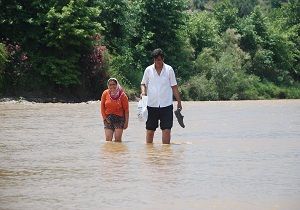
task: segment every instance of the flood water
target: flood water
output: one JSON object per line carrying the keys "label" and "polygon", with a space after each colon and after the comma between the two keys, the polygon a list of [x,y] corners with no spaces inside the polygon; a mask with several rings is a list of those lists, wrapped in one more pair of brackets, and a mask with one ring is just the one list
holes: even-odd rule
{"label": "flood water", "polygon": [[130,102],[130,120],[129,127],[123,134],[123,143],[105,142],[102,122],[99,110],[99,102],[72,104],[51,103],[45,104],[12,101],[0,103],[0,209],[99,209],[128,210],[179,209],[232,210],[237,209],[248,210],[300,210],[300,100],[272,100],[268,101],[192,102],[183,102],[183,113],[186,127],[182,129],[174,119],[171,145],[161,145],[161,132],[157,130],[153,144],[149,145],[145,144],[145,125],[136,118],[136,102]]}

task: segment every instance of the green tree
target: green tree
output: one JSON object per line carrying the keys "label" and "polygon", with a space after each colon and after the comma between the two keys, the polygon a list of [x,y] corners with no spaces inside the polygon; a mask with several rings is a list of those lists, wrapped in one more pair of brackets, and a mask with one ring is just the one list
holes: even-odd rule
{"label": "green tree", "polygon": [[[13,69],[19,72],[23,72],[22,77],[22,84],[16,84],[19,88],[23,89],[23,87],[42,90],[50,90],[56,87],[63,88],[67,88],[73,85],[80,85],[86,78],[81,77],[85,74],[85,68],[82,68],[82,58],[91,51],[94,44],[93,36],[101,31],[101,25],[96,21],[100,12],[98,5],[95,1],[82,0],[76,1],[55,1],[43,2],[38,0],[27,2],[29,1],[1,1],[1,31],[3,31],[1,38],[16,46],[21,46],[21,49],[25,52],[30,68],[25,69],[21,66],[16,68],[12,61],[7,67],[8,74]],[[14,75],[10,80],[14,83]]]}
{"label": "green tree", "polygon": [[244,1],[238,0],[231,0],[232,4],[237,8],[238,8],[238,15],[239,17],[243,17],[248,15],[253,11],[254,7],[258,4],[258,0],[242,0]]}
{"label": "green tree", "polygon": [[211,79],[212,75],[211,72],[214,67],[216,64],[216,56],[214,50],[210,48],[204,48],[203,50],[198,56],[195,62],[195,73],[198,74],[205,75],[207,79]]}
{"label": "green tree", "polygon": [[192,13],[188,25],[188,34],[190,41],[191,44],[194,49],[195,57],[201,52],[203,48],[209,48],[213,47],[217,44],[219,39],[218,32],[218,23],[209,12],[201,12],[199,13]]}
{"label": "green tree", "polygon": [[219,99],[217,89],[216,83],[212,80],[205,77],[205,75],[195,75],[189,79],[187,83],[185,83],[181,88],[180,86],[180,90],[182,94],[182,98],[185,100],[203,101],[212,100],[217,100]]}
{"label": "green tree", "polygon": [[104,36],[104,43],[112,54],[121,54],[123,45],[126,43],[127,39],[129,16],[129,4],[128,0],[104,0],[100,2],[100,6],[102,11],[99,16],[99,20],[104,29],[101,34]]}
{"label": "green tree", "polygon": [[285,20],[281,25],[283,26],[282,29],[288,36],[290,41],[294,44],[294,49],[290,52],[294,55],[292,56],[294,60],[292,63],[292,67],[290,73],[295,80],[299,82],[300,80],[300,1],[298,0],[291,0],[281,8],[282,13]]}
{"label": "green tree", "polygon": [[204,10],[205,8],[205,4],[210,0],[190,0],[190,9],[195,10]]}
{"label": "green tree", "polygon": [[[248,33],[254,36],[243,36],[242,41],[244,47],[246,43],[253,43],[255,47],[250,50],[253,59],[252,62],[252,67],[250,68],[250,72],[270,81],[280,84],[289,84],[293,83],[293,78],[297,77],[296,62],[298,55],[298,51],[295,44],[294,39],[297,36],[293,27],[287,27],[287,20],[284,16],[281,9],[273,10],[268,16],[264,15],[260,7],[256,7],[252,14],[250,16],[248,26],[252,26],[252,33]],[[245,30],[242,29],[242,35]],[[251,29],[247,31],[251,32]]]}
{"label": "green tree", "polygon": [[216,50],[216,54],[218,59],[215,65],[211,70],[211,78],[215,83],[217,87],[218,94],[220,99],[224,100],[228,100],[243,99],[246,91],[251,85],[251,77],[245,73],[245,67],[250,59],[249,55],[240,49],[238,45],[241,37],[234,29],[228,29],[223,35],[221,45]]}
{"label": "green tree", "polygon": [[[38,8],[39,1],[22,1],[14,0],[12,1],[0,1],[0,38],[6,46],[8,53],[8,62],[3,71],[3,82],[4,80],[3,90],[12,93],[18,88],[22,89],[26,87],[25,76],[31,73],[29,66],[31,66],[28,61],[28,59],[22,59],[28,57],[29,52],[36,47],[38,43],[35,42],[41,34],[41,30],[35,22],[38,17],[39,11],[42,8]],[[34,75],[30,77],[36,78]]]}
{"label": "green tree", "polygon": [[256,53],[256,51],[261,43],[262,43],[262,41],[261,37],[258,36],[256,30],[255,32],[255,27],[250,17],[246,17],[240,21],[238,28],[239,33],[241,34],[241,38],[240,45],[243,50],[250,53],[252,57],[255,53]]}
{"label": "green tree", "polygon": [[221,33],[226,31],[229,28],[235,28],[237,27],[238,19],[238,9],[232,4],[230,0],[223,0],[225,1],[221,1],[216,4],[213,9],[214,16],[217,20],[218,21],[220,26],[219,30]]}
{"label": "green tree", "polygon": [[[184,26],[186,24],[187,16],[185,10],[187,7],[185,0],[169,0],[165,1],[157,0],[144,0],[142,4],[143,12],[140,21],[142,30],[144,30],[145,37],[150,41],[145,45],[145,49],[147,53],[147,63],[143,63],[143,66],[149,65],[152,61],[150,54],[153,49],[158,48],[163,49],[166,55],[166,63],[170,64],[174,67],[180,77],[187,77],[187,72],[190,70],[187,64],[190,58],[189,51],[184,50],[189,47],[185,41],[179,35],[180,31],[185,29]],[[183,32],[182,35],[186,35]]]}
{"label": "green tree", "polygon": [[148,47],[150,53],[151,50],[159,47],[165,50],[168,55],[167,50],[169,48],[170,42],[174,40],[178,40],[177,31],[181,26],[185,24],[185,18],[184,11],[186,7],[183,0],[164,1],[156,0],[144,0],[144,5],[143,5],[145,13],[142,15],[141,22],[146,30],[153,33],[155,35],[151,39],[151,43]]}
{"label": "green tree", "polygon": [[292,56],[293,46],[292,42],[288,38],[288,34],[282,30],[281,31],[283,21],[279,14],[273,16],[274,21],[270,21],[271,18],[264,14],[260,7],[257,6],[251,14],[240,22],[239,29],[242,36],[241,41],[241,46],[245,51],[249,52],[252,58],[252,63],[248,69],[248,73],[254,74],[258,76],[262,79],[266,79],[273,82],[282,83],[287,83],[290,79],[289,72],[292,67],[293,60]]}
{"label": "green tree", "polygon": [[8,60],[7,59],[8,55],[4,44],[0,43],[0,96],[3,91],[4,86],[3,77],[5,64],[6,64]]}
{"label": "green tree", "polygon": [[[41,74],[47,77],[51,81],[58,85],[67,86],[80,83],[79,75],[82,73],[79,67],[81,55],[87,53],[92,47],[92,37],[101,30],[101,25],[95,21],[100,12],[98,8],[90,6],[87,0],[81,0],[77,1],[71,0],[70,2],[61,8],[51,8],[47,13],[44,20],[46,24],[45,31],[45,35],[43,41],[44,46],[40,52],[37,59],[37,63],[40,67]],[[42,61],[38,59],[42,57]]]}
{"label": "green tree", "polygon": [[298,25],[300,22],[300,1],[298,0],[291,0],[287,3],[289,4],[284,5],[283,10],[284,13],[286,18],[287,18],[287,23],[289,26]]}
{"label": "green tree", "polygon": [[[194,77],[185,84],[182,91],[184,95],[194,99],[210,98],[209,100],[219,99],[224,100],[228,100],[245,99],[249,97],[255,98],[258,95],[252,89],[253,84],[257,84],[258,78],[251,75],[247,75],[245,70],[249,62],[250,56],[239,48],[240,35],[233,29],[228,29],[222,36],[222,40],[219,46],[214,49],[205,48],[199,55],[195,63],[195,69],[203,84],[197,86],[195,81],[199,81]],[[212,92],[209,96],[204,90],[206,89],[212,91]]]}
{"label": "green tree", "polygon": [[267,25],[267,19],[263,14],[261,9],[258,5],[251,14],[241,20],[238,26],[238,30],[241,35],[241,39],[240,44],[241,48],[247,52],[249,52],[251,55],[253,57],[258,49],[261,48],[265,47],[265,43],[268,42],[269,37]]}
{"label": "green tree", "polygon": [[111,57],[110,61],[110,65],[109,74],[112,76],[117,77],[122,84],[126,89],[127,93],[133,94],[139,91],[141,76],[142,78],[143,71],[148,60],[148,52],[145,47],[150,43],[149,37],[151,37],[153,33],[147,31],[143,28],[143,24],[141,21],[142,14],[144,13],[143,4],[142,0],[136,0],[132,1],[126,1],[127,7],[126,5],[127,10],[125,14],[123,11],[123,18],[118,20],[122,21],[120,23],[125,31],[123,38],[119,40],[118,49]]}
{"label": "green tree", "polygon": [[0,75],[2,75],[4,68],[4,66],[7,61],[7,53],[5,47],[6,46],[2,43],[0,43]]}
{"label": "green tree", "polygon": [[227,100],[250,99],[259,99],[259,94],[254,85],[259,83],[259,78],[253,75],[246,74],[242,66],[239,64],[240,60],[232,54],[224,51],[218,61],[210,66],[204,66],[209,68],[199,74],[192,77],[185,83],[181,89],[182,94],[184,99],[189,100]]}
{"label": "green tree", "polygon": [[274,70],[276,67],[273,59],[274,55],[272,51],[264,49],[258,49],[252,59],[252,73],[262,78],[262,79],[266,78],[272,81],[276,81],[277,75],[275,71]]}
{"label": "green tree", "polygon": [[285,3],[289,2],[289,0],[270,0],[271,4],[271,6],[276,8],[281,7],[282,4]]}
{"label": "green tree", "polygon": [[261,37],[264,40],[266,40],[268,36],[268,34],[266,22],[266,18],[261,9],[259,6],[256,6],[250,16],[250,17],[252,21],[253,26],[254,24],[254,29],[257,35]]}

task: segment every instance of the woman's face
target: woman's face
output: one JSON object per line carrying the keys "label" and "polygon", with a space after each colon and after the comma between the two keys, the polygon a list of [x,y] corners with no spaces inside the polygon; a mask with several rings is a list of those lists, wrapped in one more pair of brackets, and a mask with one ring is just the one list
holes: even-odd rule
{"label": "woman's face", "polygon": [[109,90],[113,92],[116,91],[117,87],[117,85],[116,81],[112,80],[110,82],[109,80],[108,86]]}

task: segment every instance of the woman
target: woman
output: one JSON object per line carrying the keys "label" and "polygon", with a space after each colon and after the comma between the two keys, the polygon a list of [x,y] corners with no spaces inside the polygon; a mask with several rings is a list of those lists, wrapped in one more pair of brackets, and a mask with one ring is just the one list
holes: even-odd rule
{"label": "woman", "polygon": [[108,89],[104,91],[101,97],[101,112],[104,122],[104,127],[105,131],[106,141],[112,141],[114,135],[114,137],[116,142],[121,142],[122,138],[123,130],[128,127],[129,113],[129,107],[128,98],[123,90],[119,84],[116,78],[110,78],[107,83]]}

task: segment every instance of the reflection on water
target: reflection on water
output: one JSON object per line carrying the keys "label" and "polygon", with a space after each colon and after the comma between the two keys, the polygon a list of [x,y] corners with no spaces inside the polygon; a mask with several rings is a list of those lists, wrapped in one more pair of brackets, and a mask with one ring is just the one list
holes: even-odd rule
{"label": "reflection on water", "polygon": [[123,154],[128,152],[128,148],[127,145],[117,142],[106,142],[101,146],[102,150],[102,153],[106,155],[113,156],[119,154]]}
{"label": "reflection on water", "polygon": [[171,145],[160,145],[159,147],[153,144],[146,144],[146,151],[148,163],[157,165],[159,168],[159,166],[163,166],[168,164],[172,164],[172,160],[173,162],[176,157],[174,157],[173,150]]}
{"label": "reflection on water", "polygon": [[10,102],[0,104],[0,209],[116,209],[126,210],[139,209],[143,210],[158,209],[268,209],[276,210],[287,209],[292,210],[300,209],[300,100],[281,100],[276,101],[196,102],[187,102],[183,103],[186,128],[182,129],[175,120],[170,145],[161,145],[161,132],[157,130],[153,144],[145,144],[145,125],[135,117],[136,103],[130,103],[131,112],[129,127],[124,133],[123,143],[105,142],[102,122],[99,111],[99,102],[93,102],[77,104],[40,104],[24,102],[20,103]]}

